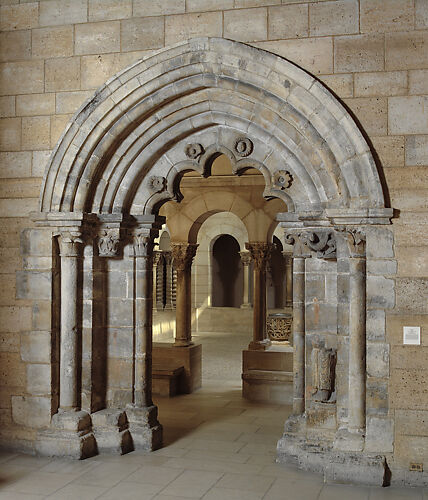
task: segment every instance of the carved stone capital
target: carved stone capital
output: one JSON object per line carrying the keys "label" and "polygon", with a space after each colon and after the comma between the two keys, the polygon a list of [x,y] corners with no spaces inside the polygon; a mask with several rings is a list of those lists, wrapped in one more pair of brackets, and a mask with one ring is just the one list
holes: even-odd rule
{"label": "carved stone capital", "polygon": [[240,254],[241,260],[243,265],[245,266],[249,266],[251,263],[251,253],[248,251],[241,251]]}
{"label": "carved stone capital", "polygon": [[198,246],[197,244],[179,243],[171,243],[172,250],[172,254],[173,262],[175,269],[179,271],[183,271],[190,268],[192,264],[194,256],[196,255],[196,251]]}
{"label": "carved stone capital", "polygon": [[153,266],[157,266],[159,263],[162,257],[163,253],[162,251],[153,251]]}
{"label": "carved stone capital", "polygon": [[104,228],[100,230],[97,241],[98,246],[99,256],[104,257],[113,257],[118,255],[120,240],[120,226],[115,228]]}
{"label": "carved stone capital", "polygon": [[143,231],[137,229],[133,235],[133,240],[135,256],[138,257],[142,257],[151,258],[153,254],[153,250],[154,244],[152,235],[148,235],[147,230],[141,230]]}
{"label": "carved stone capital", "polygon": [[293,245],[293,257],[310,257],[315,254],[317,258],[322,258],[326,259],[331,258],[336,258],[336,240],[334,231],[327,229],[311,229],[303,230],[305,229],[298,230],[286,231],[284,238],[286,244]]}
{"label": "carved stone capital", "polygon": [[59,239],[60,253],[61,257],[78,257],[80,254],[81,246],[83,243],[83,236],[81,231],[73,230],[65,230],[60,232]]}
{"label": "carved stone capital", "polygon": [[270,243],[260,242],[251,242],[245,244],[247,249],[251,256],[255,269],[259,270],[267,268],[265,267],[269,259],[271,254],[272,246]]}
{"label": "carved stone capital", "polygon": [[336,227],[335,229],[337,238],[341,238],[342,242],[344,243],[345,249],[349,257],[364,257],[366,253],[366,236],[362,229],[358,228],[342,227]]}

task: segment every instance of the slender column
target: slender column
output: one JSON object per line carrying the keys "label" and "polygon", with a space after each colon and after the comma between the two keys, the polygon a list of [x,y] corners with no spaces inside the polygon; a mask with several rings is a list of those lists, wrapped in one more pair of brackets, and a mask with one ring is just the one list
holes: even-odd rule
{"label": "slender column", "polygon": [[160,260],[162,256],[162,252],[158,251],[154,251],[153,254],[153,310],[156,311],[158,310],[157,298],[158,296],[158,284],[157,275],[158,265]]}
{"label": "slender column", "polygon": [[254,350],[263,350],[270,345],[270,341],[266,337],[266,267],[267,261],[270,257],[271,245],[263,242],[252,242],[246,243],[246,247],[250,252],[254,268],[253,313],[253,340],[249,345],[249,349]]}
{"label": "slender column", "polygon": [[163,253],[165,261],[166,271],[166,297],[165,310],[174,310],[173,297],[173,281],[172,258],[172,251],[164,251]]}
{"label": "slender column", "polygon": [[243,302],[240,308],[251,308],[250,297],[249,283],[250,271],[251,255],[249,251],[241,251],[240,254],[243,267],[244,286],[243,287]]}
{"label": "slender column", "polygon": [[285,261],[286,295],[286,307],[293,307],[293,259],[292,254],[287,252],[283,252],[283,254]]}
{"label": "slender column", "polygon": [[79,231],[63,231],[59,239],[61,264],[61,301],[60,324],[60,392],[59,403],[60,409],[65,411],[78,408],[77,366],[78,336],[77,297],[78,290],[77,286],[79,261],[80,255],[80,247],[83,242]]}
{"label": "slender column", "polygon": [[175,346],[187,346],[191,344],[191,267],[193,259],[196,253],[197,244],[179,243],[172,243],[172,253],[174,265],[177,272],[177,287],[176,310],[176,331]]}
{"label": "slender column", "polygon": [[153,239],[145,234],[137,232],[134,239],[135,263],[135,280],[136,294],[135,298],[136,316],[135,349],[134,372],[134,405],[139,408],[152,406],[151,376],[152,366],[152,309],[153,271],[152,267],[153,259]]}
{"label": "slender column", "polygon": [[305,258],[301,257],[294,257],[293,280],[293,344],[294,348],[293,359],[293,378],[294,382],[293,405],[293,414],[298,415],[303,414],[305,410]]}

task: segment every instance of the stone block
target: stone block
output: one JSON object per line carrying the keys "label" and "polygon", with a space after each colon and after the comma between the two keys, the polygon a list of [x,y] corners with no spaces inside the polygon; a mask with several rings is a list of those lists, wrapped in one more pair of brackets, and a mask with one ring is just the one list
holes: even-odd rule
{"label": "stone block", "polygon": [[253,9],[233,10],[224,12],[224,37],[245,42],[248,41],[258,41],[267,39],[267,9],[263,8]]}
{"label": "stone block", "polygon": [[428,447],[428,437],[424,436],[398,435],[396,437],[394,454],[395,462],[403,467],[409,468],[410,463],[423,463],[426,459],[426,451]]}
{"label": "stone block", "polygon": [[50,148],[50,116],[36,116],[32,117],[26,117],[22,118],[22,150],[44,150]]}
{"label": "stone block", "polygon": [[408,87],[407,80],[407,72],[401,71],[394,72],[385,72],[363,73],[359,73],[355,74],[354,83],[354,96],[383,96],[406,95]]}
{"label": "stone block", "polygon": [[428,387],[427,383],[428,375],[428,370],[391,369],[391,374],[389,390],[390,392],[390,406],[394,409],[403,409],[424,410],[428,410]]}
{"label": "stone block", "polygon": [[375,151],[381,162],[383,167],[400,167],[404,166],[404,155],[405,149],[403,136],[386,136],[384,137],[373,137],[372,141]]}
{"label": "stone block", "polygon": [[428,4],[427,0],[415,0],[415,24],[416,28],[422,29],[424,28],[428,28]]}
{"label": "stone block", "polygon": [[387,378],[389,375],[389,371],[390,351],[389,344],[383,344],[368,342],[367,345],[366,359],[367,375],[370,377]]}
{"label": "stone block", "polygon": [[24,299],[29,299],[50,300],[52,293],[51,287],[52,285],[52,276],[50,271],[43,272],[25,271],[21,271],[17,273],[17,298]]}
{"label": "stone block", "polygon": [[[26,378],[25,373],[25,365],[21,362],[19,354],[17,353],[0,352],[0,374],[2,378],[2,387],[14,387],[16,391],[22,392],[25,387],[25,382]],[[7,328],[3,328],[3,330],[7,330]]]}
{"label": "stone block", "polygon": [[428,412],[419,410],[395,410],[395,429],[397,435],[402,435],[411,434],[415,436],[428,436]]}
{"label": "stone block", "polygon": [[324,301],[325,297],[325,279],[324,275],[318,275],[310,273],[306,274],[305,290],[306,302]]}
{"label": "stone block", "polygon": [[0,7],[0,31],[21,30],[27,30],[38,26],[38,2],[32,2],[18,5],[5,5]]}
{"label": "stone block", "polygon": [[367,259],[367,273],[374,275],[395,275],[397,272],[397,261],[393,260],[379,259]]}
{"label": "stone block", "polygon": [[27,389],[28,393],[34,396],[41,395],[45,395],[49,396],[51,392],[51,366],[48,364],[26,364],[27,382]]}
{"label": "stone block", "polygon": [[51,336],[50,332],[37,332],[33,331],[31,332],[25,332],[21,334],[21,346],[20,351],[22,360],[26,362],[35,363],[51,363]]}
{"label": "stone block", "polygon": [[60,58],[48,60],[45,63],[45,73],[46,83],[45,87],[46,92],[64,91],[73,90],[80,90],[80,58],[76,57],[71,57],[69,58]]}
{"label": "stone block", "polygon": [[389,133],[394,134],[428,134],[428,121],[427,117],[428,101],[428,96],[404,96],[402,97],[391,97],[388,101],[388,111]]}
{"label": "stone block", "polygon": [[422,370],[426,369],[426,358],[428,351],[428,346],[400,345],[393,345],[391,353],[391,368],[395,369],[412,370]]}
{"label": "stone block", "polygon": [[44,92],[44,65],[43,61],[19,61],[21,62],[6,63],[0,64],[0,94],[5,95],[9,95]]}
{"label": "stone block", "polygon": [[15,96],[2,96],[4,97],[0,97],[0,118],[13,117],[15,116]]}
{"label": "stone block", "polygon": [[107,335],[108,338],[107,343],[107,349],[109,357],[118,358],[123,358],[128,359],[132,357],[132,344],[131,340],[133,336],[133,327],[123,328],[107,328]]}
{"label": "stone block", "polygon": [[0,150],[6,151],[11,150],[21,150],[21,118],[2,118],[0,121]]}
{"label": "stone block", "polygon": [[364,130],[371,136],[380,135],[386,135],[388,132],[388,122],[387,106],[388,102],[386,98],[354,98],[352,99],[345,99],[344,101],[354,114]]}
{"label": "stone block", "polygon": [[39,331],[47,331],[51,330],[52,326],[52,304],[50,300],[43,301],[38,299],[37,301],[33,301],[32,310],[32,318],[33,330]]}
{"label": "stone block", "polygon": [[314,302],[306,305],[306,321],[305,325],[307,333],[330,333],[335,334],[337,331],[337,306],[336,304]]}
{"label": "stone block", "polygon": [[153,16],[184,13],[186,10],[185,0],[169,0],[167,3],[163,0],[133,0],[133,15],[139,17],[148,15]]}
{"label": "stone block", "polygon": [[396,295],[397,309],[402,312],[407,311],[417,313],[428,313],[428,304],[426,299],[428,287],[428,279],[420,278],[396,278]]}
{"label": "stone block", "polygon": [[367,414],[372,415],[384,415],[388,414],[389,409],[388,386],[388,381],[376,378],[368,377],[366,385],[366,400]]}
{"label": "stone block", "polygon": [[115,409],[104,409],[94,413],[91,415],[94,432],[99,452],[115,453],[124,454],[134,450],[131,436],[128,429],[128,423],[126,415],[124,411]]}
{"label": "stone block", "polygon": [[309,6],[309,13],[310,35],[313,36],[338,35],[350,34],[359,32],[359,4],[357,0],[338,0],[337,2],[329,1],[311,4]]}
{"label": "stone block", "polygon": [[75,113],[85,100],[89,98],[93,93],[89,91],[75,91],[71,92],[61,92],[56,94],[56,114],[68,114]]}
{"label": "stone block", "polygon": [[20,337],[18,333],[5,332],[7,333],[0,333],[0,352],[4,352],[13,353],[19,352]]}
{"label": "stone block", "polygon": [[398,246],[396,249],[398,264],[398,275],[406,277],[408,276],[425,278],[424,277],[428,276],[428,266],[427,251],[426,247],[418,246]]}
{"label": "stone block", "polygon": [[210,12],[208,13],[194,13],[190,14],[174,15],[165,18],[165,44],[168,45],[181,41],[187,40],[194,37],[204,36],[221,37],[223,30],[222,12]]}
{"label": "stone block", "polygon": [[414,135],[412,136],[407,136],[405,144],[405,157],[406,165],[413,166],[424,165],[428,165],[428,135]]}
{"label": "stone block", "polygon": [[395,301],[394,280],[385,278],[381,276],[367,276],[367,305],[372,308],[379,308],[392,309],[395,305]]}
{"label": "stone block", "polygon": [[148,18],[144,18],[125,20],[121,22],[121,50],[124,51],[147,50],[162,47],[164,43],[164,19],[161,17],[150,17]]}
{"label": "stone block", "polygon": [[367,258],[383,258],[394,257],[393,245],[394,241],[394,237],[393,233],[390,229],[378,227],[376,228],[367,228],[366,235],[366,250]]}
{"label": "stone block", "polygon": [[46,169],[51,152],[50,150],[46,151],[34,151],[32,154],[32,160],[31,175],[35,177],[43,177],[45,170]]}
{"label": "stone block", "polygon": [[32,54],[34,58],[44,58],[65,57],[73,55],[73,26],[60,26],[54,27],[36,29],[32,31]]}
{"label": "stone block", "polygon": [[75,54],[79,55],[107,53],[120,51],[120,21],[112,21],[108,22],[90,23],[75,25]]}
{"label": "stone block", "polygon": [[20,244],[21,248],[21,252],[24,257],[29,255],[36,256],[52,256],[52,238],[50,230],[37,229],[33,229],[25,228],[21,233]]}
{"label": "stone block", "polygon": [[360,15],[360,33],[402,31],[408,31],[413,30],[414,22],[414,9],[413,0],[389,0],[386,7],[384,0],[361,0]]}
{"label": "stone block", "polygon": [[122,299],[108,298],[108,315],[107,324],[112,327],[125,327],[132,326],[133,305],[133,301],[130,299]]}
{"label": "stone block", "polygon": [[428,69],[423,69],[421,70],[411,70],[408,72],[409,78],[409,95],[415,94],[419,95],[420,94],[428,94]]}
{"label": "stone block", "polygon": [[103,21],[123,19],[132,17],[132,0],[89,0],[88,11],[88,21],[92,22],[99,21]]}
{"label": "stone block", "polygon": [[384,36],[375,34],[377,35],[368,35],[346,36],[336,37],[334,49],[335,71],[337,73],[382,71],[384,68]]}
{"label": "stone block", "polygon": [[[235,8],[255,7],[259,7],[271,5],[281,4],[281,2],[281,0],[235,0]],[[288,3],[286,2],[282,2],[283,3]]]}
{"label": "stone block", "polygon": [[320,38],[313,38],[294,40],[273,41],[254,43],[253,45],[263,49],[277,54],[290,60],[309,72],[316,74],[327,74],[333,72],[333,45],[331,37],[322,37]]}
{"label": "stone block", "polygon": [[59,140],[72,116],[73,115],[56,115],[51,117],[50,130],[50,142],[49,147],[53,149]]}
{"label": "stone block", "polygon": [[128,390],[132,386],[133,370],[132,363],[132,359],[126,359],[128,360],[111,358],[109,361],[109,369],[107,375],[107,383],[109,388],[113,391],[113,389],[124,389]]}
{"label": "stone block", "polygon": [[186,5],[186,12],[200,12],[217,10],[230,9],[234,9],[234,0],[217,0],[213,3],[212,0],[187,0]]}
{"label": "stone block", "polygon": [[50,115],[55,113],[55,94],[48,93],[44,94],[40,94],[20,95],[16,96],[16,114],[19,116],[27,116]]}
{"label": "stone block", "polygon": [[5,217],[28,217],[30,213],[38,209],[38,198],[33,198],[31,199],[0,199],[0,213]]}
{"label": "stone block", "polygon": [[24,426],[26,427],[39,428],[47,427],[50,423],[51,415],[51,404],[50,397],[18,396],[12,396],[12,417],[15,424]]}
{"label": "stone block", "polygon": [[337,75],[320,75],[319,78],[326,86],[340,98],[353,97],[353,74],[339,74]]}
{"label": "stone block", "polygon": [[31,57],[31,31],[12,31],[0,33],[0,62],[30,59]]}
{"label": "stone block", "polygon": [[48,2],[40,2],[40,9],[39,14],[40,26],[69,25],[67,24],[86,23],[87,21],[87,13],[88,9],[87,0],[51,0]]}
{"label": "stone block", "polygon": [[271,6],[268,11],[268,38],[271,39],[296,38],[308,36],[308,6],[304,4],[298,4],[294,5]]}
{"label": "stone block", "polygon": [[385,70],[391,70],[420,69],[428,67],[428,31],[411,31],[400,33],[387,33],[385,36]]}
{"label": "stone block", "polygon": [[375,453],[392,453],[394,450],[394,421],[390,418],[383,418],[372,416],[368,416],[367,419],[366,431],[365,450],[366,452]]}
{"label": "stone block", "polygon": [[385,332],[386,324],[385,315],[385,311],[381,309],[372,309],[367,311],[366,326],[366,330],[367,340],[372,341],[385,341]]}

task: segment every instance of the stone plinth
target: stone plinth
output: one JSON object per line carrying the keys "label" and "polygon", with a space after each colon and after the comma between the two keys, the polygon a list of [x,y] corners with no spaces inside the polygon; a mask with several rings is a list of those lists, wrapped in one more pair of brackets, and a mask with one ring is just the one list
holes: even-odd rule
{"label": "stone plinth", "polygon": [[126,414],[128,418],[129,425],[129,429],[131,433],[133,445],[136,450],[154,451],[162,446],[162,428],[157,419],[157,406],[143,407],[136,407],[129,405],[126,409]]}
{"label": "stone plinth", "polygon": [[124,454],[128,453],[134,449],[128,423],[127,417],[124,411],[117,409],[105,409],[91,414],[93,424],[94,434],[99,452]]}
{"label": "stone plinth", "polygon": [[181,377],[178,389],[178,393],[191,393],[201,387],[202,383],[202,344],[193,344],[189,346],[178,346],[168,343],[154,343],[153,348],[153,364],[159,366],[171,367],[183,366],[184,372]]}

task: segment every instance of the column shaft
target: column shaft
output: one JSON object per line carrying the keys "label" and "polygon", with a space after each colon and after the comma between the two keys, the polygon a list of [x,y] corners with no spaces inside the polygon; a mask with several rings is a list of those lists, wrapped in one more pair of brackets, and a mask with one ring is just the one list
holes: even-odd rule
{"label": "column shaft", "polygon": [[294,381],[293,404],[293,414],[298,415],[303,414],[305,410],[305,258],[301,257],[294,257],[293,280],[293,344],[294,348],[293,359],[293,377]]}
{"label": "column shaft", "polygon": [[165,293],[166,291],[165,310],[174,310],[173,297],[173,277],[172,260],[172,256],[171,252],[164,252],[166,272],[166,281],[165,285],[166,287]]}
{"label": "column shaft", "polygon": [[251,254],[247,251],[240,252],[243,268],[243,302],[240,308],[251,308],[250,295],[250,291],[249,287],[250,281],[249,277],[250,272]]}
{"label": "column shaft", "polygon": [[284,254],[285,260],[285,267],[286,289],[286,307],[292,307],[293,303],[293,259],[291,254]]}

